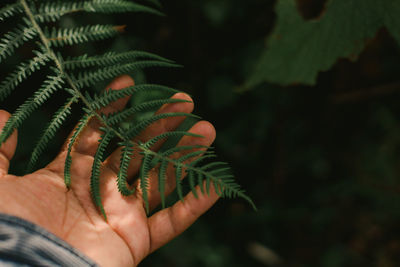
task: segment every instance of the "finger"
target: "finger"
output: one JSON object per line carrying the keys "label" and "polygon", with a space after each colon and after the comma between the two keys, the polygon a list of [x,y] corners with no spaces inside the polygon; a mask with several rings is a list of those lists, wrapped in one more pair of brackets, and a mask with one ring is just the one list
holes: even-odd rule
{"label": "finger", "polygon": [[[214,141],[216,137],[216,133],[215,129],[212,124],[206,121],[201,121],[194,125],[188,132],[204,136],[202,137],[184,136],[180,141],[177,146],[210,146]],[[161,195],[158,188],[159,180],[158,174],[155,169],[151,171],[149,179],[149,193],[148,191],[149,206],[151,210],[158,206],[161,201]],[[175,189],[176,185],[176,171],[174,167],[171,163],[167,169],[167,179],[165,183],[165,191],[164,195],[167,196]],[[187,151],[183,151],[174,154],[170,157],[177,159],[188,153]],[[193,161],[199,157],[194,157],[189,160],[185,163],[189,163]],[[197,149],[193,149],[193,151],[200,150],[205,150],[205,148],[201,148]]]}
{"label": "finger", "polygon": [[[152,124],[147,128],[137,137],[132,141],[139,142],[144,142],[150,139],[163,133],[171,131],[177,128],[183,121],[186,118],[181,116],[179,117],[172,117],[160,120]],[[194,108],[193,102],[185,102],[181,103],[175,103],[167,104],[161,107],[156,113],[157,114],[178,112],[191,113]],[[115,173],[118,174],[120,165],[121,154],[122,148],[118,148],[117,150],[113,152],[105,162],[105,165]],[[128,178],[132,178],[138,171],[140,167],[142,157],[139,153],[139,151],[134,151],[134,154],[132,156],[133,159],[130,163],[128,170]],[[189,101],[193,101],[187,94],[181,93],[176,93],[172,98],[176,99],[180,99]],[[163,142],[158,142],[153,148],[155,151],[159,149]]]}
{"label": "finger", "polygon": [[184,202],[179,201],[171,207],[158,212],[148,219],[151,244],[150,245],[150,253],[153,252],[176,237],[184,231],[191,225],[204,213],[215,204],[219,197],[215,192],[213,186],[210,191],[210,195],[202,194],[198,185],[196,189],[199,198],[195,197],[192,192],[185,197]]}
{"label": "finger", "polygon": [[[97,150],[102,132],[100,130],[101,124],[97,118],[93,118],[88,124],[86,128],[81,132],[77,141],[74,146],[74,151],[81,154],[85,155],[94,156]],[[132,78],[128,75],[124,75],[117,78],[106,87],[106,90],[120,90],[127,87],[133,86],[134,82]],[[113,102],[108,106],[101,109],[98,113],[109,114],[118,111],[124,108],[128,101],[130,97],[126,97]],[[68,146],[68,142],[64,144],[64,145],[61,151],[65,151]]]}
{"label": "finger", "polygon": [[[1,145],[0,150],[0,175],[2,176],[6,174],[8,174],[8,172],[10,161],[14,155],[16,149],[17,143],[17,131],[15,130],[13,134],[6,140],[6,142]],[[10,118],[11,114],[4,110],[0,110],[0,127],[2,130],[4,126],[8,120]]]}

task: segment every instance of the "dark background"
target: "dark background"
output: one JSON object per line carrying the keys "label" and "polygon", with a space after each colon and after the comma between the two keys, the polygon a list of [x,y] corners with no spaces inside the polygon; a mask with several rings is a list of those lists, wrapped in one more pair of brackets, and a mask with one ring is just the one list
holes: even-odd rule
{"label": "dark background", "polygon": [[[84,50],[91,54],[112,50],[143,49],[177,61],[186,67],[182,69],[156,69],[134,74],[137,80],[165,84],[185,91],[193,95],[196,106],[195,113],[212,122],[217,130],[216,150],[222,159],[230,162],[238,181],[253,199],[259,209],[257,213],[241,199],[222,200],[184,234],[145,260],[141,266],[202,266],[216,267],[223,266],[399,266],[400,258],[399,222],[400,216],[399,148],[400,142],[399,70],[400,55],[399,47],[383,28],[374,39],[369,40],[365,50],[355,62],[340,58],[331,70],[320,74],[316,87],[296,85],[287,87],[265,84],[244,92],[239,90],[253,69],[264,47],[266,38],[273,28],[275,20],[274,8],[275,0],[217,0],[187,1],[169,0],[164,2],[165,17],[138,14],[122,16],[77,16],[75,21],[85,24],[100,22],[104,23],[127,24],[127,30],[123,35],[111,41],[82,46],[66,51],[71,54]],[[29,156],[29,151],[40,133],[40,126],[44,126],[56,108],[50,102],[20,129],[20,144],[13,165],[13,172],[21,173]],[[38,74],[32,82],[24,84],[26,89],[15,94],[2,106],[11,112],[23,98],[30,95],[43,74]],[[319,16],[325,1],[299,0],[299,10],[307,20]],[[43,158],[43,164],[52,158],[75,122],[69,119],[63,132],[54,140],[53,147]],[[22,59],[30,53],[28,48],[18,52]],[[3,74],[11,68],[4,63],[1,69]]]}

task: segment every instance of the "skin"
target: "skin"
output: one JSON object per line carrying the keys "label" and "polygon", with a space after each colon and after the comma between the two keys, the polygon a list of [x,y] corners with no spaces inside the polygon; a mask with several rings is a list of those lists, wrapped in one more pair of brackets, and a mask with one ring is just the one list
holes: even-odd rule
{"label": "skin", "polygon": [[[117,191],[116,180],[119,167],[120,150],[115,151],[103,162],[101,178],[101,197],[108,218],[106,222],[93,204],[90,192],[91,167],[100,136],[99,124],[94,118],[81,134],[79,139],[73,149],[72,157],[73,161],[71,169],[72,185],[69,191],[65,187],[63,176],[67,142],[62,148],[59,154],[48,166],[33,173],[20,177],[8,174],[9,163],[14,154],[17,143],[17,135],[16,131],[0,148],[0,212],[20,217],[43,227],[82,252],[101,266],[136,266],[148,255],[180,234],[192,224],[217,201],[218,197],[212,189],[210,195],[202,195],[198,187],[198,200],[191,192],[186,196],[184,202],[179,202],[168,208],[160,211],[149,217],[146,214],[140,190],[130,197],[124,197]],[[185,136],[178,145],[211,145],[216,135],[214,127],[208,122],[200,121],[189,131],[204,136],[203,138]],[[161,133],[173,130],[183,121],[183,117],[163,119],[151,125],[135,141],[144,141]],[[149,179],[150,183],[149,196],[150,208],[153,209],[160,204],[160,197],[157,188],[157,170],[152,170]],[[194,103],[175,103],[162,106],[157,113],[178,112],[192,112]],[[133,80],[128,76],[120,76],[107,87],[117,90],[134,85]],[[131,180],[139,172],[140,156],[134,153],[128,173]],[[110,113],[121,109],[127,104],[128,98],[118,100],[102,110],[103,113]],[[172,192],[175,187],[174,169],[170,166],[168,170],[168,179],[166,187],[166,195]],[[0,130],[11,114],[0,109]],[[179,93],[172,97],[192,101],[187,94]],[[153,149],[158,149],[162,143],[157,143]],[[138,181],[133,181],[135,187],[139,188]]]}

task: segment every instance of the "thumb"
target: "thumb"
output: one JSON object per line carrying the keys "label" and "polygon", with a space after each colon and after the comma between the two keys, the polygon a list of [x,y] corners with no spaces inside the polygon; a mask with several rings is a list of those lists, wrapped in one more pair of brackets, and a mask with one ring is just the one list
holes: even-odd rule
{"label": "thumb", "polygon": [[[6,174],[8,174],[8,172],[10,161],[14,155],[16,149],[17,141],[17,131],[15,131],[7,140],[6,142],[1,145],[0,150],[0,176],[2,176]],[[3,110],[0,110],[0,133],[11,115],[7,111]]]}

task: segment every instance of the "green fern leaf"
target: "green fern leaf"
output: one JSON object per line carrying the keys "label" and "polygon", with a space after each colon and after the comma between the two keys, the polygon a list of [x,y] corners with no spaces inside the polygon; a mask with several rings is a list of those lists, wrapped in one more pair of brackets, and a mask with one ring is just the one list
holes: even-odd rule
{"label": "green fern leaf", "polygon": [[143,159],[139,174],[140,180],[140,187],[142,192],[142,196],[147,214],[149,213],[149,205],[148,196],[149,182],[148,180],[149,172],[151,169],[151,164],[152,158],[151,154],[143,153]]}
{"label": "green fern leaf", "polygon": [[54,137],[59,128],[60,128],[69,115],[71,115],[71,105],[77,101],[78,97],[74,96],[67,101],[54,115],[50,123],[46,127],[44,131],[34,149],[31,155],[26,172],[28,173],[33,171],[35,165],[39,158],[45,150],[48,144]]}
{"label": "green fern leaf", "polygon": [[242,190],[238,184],[234,181],[234,176],[232,175],[223,175],[225,176],[213,177],[206,178],[208,179],[213,180],[216,190],[216,192],[219,192],[221,197],[227,197],[231,198],[240,197],[247,201],[253,208],[254,210],[258,210],[257,209],[253,201],[246,195],[244,190]]}
{"label": "green fern leaf", "polygon": [[118,112],[114,114],[112,114],[107,118],[107,122],[111,125],[115,125],[124,121],[138,112],[149,111],[154,109],[160,107],[165,104],[178,103],[191,103],[191,101],[184,100],[180,99],[159,99],[161,100],[157,100],[145,102],[127,109],[121,112]]}
{"label": "green fern leaf", "polygon": [[[196,146],[180,146],[171,148],[164,151],[158,151],[158,157],[159,158],[155,157],[152,162],[152,167],[154,167],[160,162],[160,158],[167,158],[171,156],[171,155],[175,153],[184,151],[186,150],[191,151],[195,149],[201,149],[206,150],[211,148],[207,146],[198,145],[194,145]],[[165,141],[168,142],[169,139]]]}
{"label": "green fern leaf", "polygon": [[[148,12],[161,15],[154,7],[160,7],[160,2],[156,0],[147,0],[153,7],[124,0],[80,0],[76,1],[16,0],[16,4],[6,6],[0,9],[0,21],[22,12],[22,24],[18,25],[5,34],[0,41],[0,62],[12,54],[26,42],[36,39],[39,49],[32,58],[19,64],[0,84],[0,99],[4,99],[24,81],[41,68],[48,65],[55,74],[48,76],[42,86],[12,114],[0,135],[0,145],[38,108],[61,88],[72,95],[54,115],[40,137],[38,142],[32,153],[28,168],[32,169],[49,142],[72,112],[71,106],[75,101],[81,104],[84,115],[73,132],[67,148],[64,173],[65,185],[69,189],[71,185],[72,150],[82,132],[93,117],[97,118],[103,132],[93,163],[90,187],[94,203],[106,220],[107,219],[100,195],[100,180],[102,163],[106,149],[113,138],[119,139],[119,145],[122,149],[120,167],[117,177],[118,190],[125,196],[133,194],[135,189],[129,188],[127,173],[134,149],[140,151],[143,157],[139,175],[140,187],[146,212],[149,213],[149,171],[159,165],[159,190],[163,207],[165,207],[165,191],[168,165],[175,168],[177,193],[183,201],[182,177],[187,174],[192,193],[197,197],[196,186],[200,185],[203,194],[209,193],[212,182],[218,195],[229,197],[241,196],[254,205],[229,173],[229,168],[222,162],[209,163],[204,166],[200,165],[201,162],[215,157],[214,152],[206,152],[207,146],[186,146],[176,147],[183,136],[202,137],[188,131],[185,127],[192,124],[198,116],[186,113],[172,113],[156,114],[137,121],[129,120],[139,112],[152,111],[166,104],[191,102],[179,99],[155,99],[150,94],[161,91],[163,95],[171,95],[180,91],[165,86],[150,84],[137,85],[118,90],[106,90],[103,94],[93,96],[83,88],[93,86],[99,82],[112,79],[116,76],[149,67],[181,67],[172,61],[147,52],[136,51],[89,56],[85,55],[67,59],[53,48],[106,39],[123,30],[124,26],[96,25],[62,29],[49,26],[65,15],[80,12],[99,13]],[[143,143],[134,141],[138,139],[143,130],[153,123],[163,119],[180,116],[186,117],[185,126],[177,130],[161,134]],[[149,94],[150,98],[122,111],[107,115],[99,113],[101,109],[120,99],[139,93]],[[166,141],[161,149],[156,152],[151,150],[155,144],[164,139]]]}
{"label": "green fern leaf", "polygon": [[142,145],[140,146],[146,149],[150,149],[153,146],[159,141],[170,137],[179,137],[186,136],[199,137],[201,138],[205,136],[183,131],[170,131],[172,132],[167,132],[159,135],[151,139]]}
{"label": "green fern leaf", "polygon": [[132,189],[128,187],[127,176],[129,164],[132,158],[133,152],[133,147],[131,142],[124,142],[119,145],[123,147],[121,157],[120,169],[118,174],[117,179],[118,188],[122,195],[127,196],[129,196],[135,193],[135,188]]}
{"label": "green fern leaf", "polygon": [[181,92],[177,90],[166,86],[157,85],[153,84],[146,84],[142,85],[137,85],[129,87],[119,90],[105,90],[101,96],[96,96],[92,102],[91,106],[95,109],[99,109],[106,106],[110,103],[124,97],[131,96],[136,93],[141,92],[150,92],[154,91],[159,92],[164,92],[172,94]]}
{"label": "green fern leaf", "polygon": [[163,152],[162,153],[161,155],[164,157],[168,157],[173,154],[177,152],[180,152],[185,150],[202,149],[206,149],[204,150],[211,149],[211,147],[199,145],[194,145],[196,146],[182,146],[174,147]]}
{"label": "green fern leaf", "polygon": [[22,13],[23,11],[22,7],[21,7],[20,3],[14,3],[16,4],[11,4],[4,7],[0,9],[0,21],[4,21],[5,19],[13,16],[19,13]]}
{"label": "green fern leaf", "polygon": [[[181,201],[184,201],[182,186],[182,171],[185,166],[183,163],[191,158],[199,156],[202,154],[207,153],[203,151],[195,151],[179,158],[178,163],[175,167],[176,169],[175,175],[176,177],[176,186],[178,195]],[[195,191],[195,187],[191,187],[191,191]],[[189,184],[192,185],[192,183]]]}
{"label": "green fern leaf", "polygon": [[64,174],[64,181],[67,188],[69,189],[71,184],[71,171],[72,159],[71,154],[73,146],[77,140],[80,134],[87,125],[92,117],[93,117],[93,115],[85,114],[80,120],[69,141],[65,163]]}
{"label": "green fern leaf", "polygon": [[197,175],[198,185],[200,186],[201,192],[203,195],[207,192],[205,190],[203,180],[204,182],[204,175],[200,172],[194,173],[196,172],[190,171],[192,174],[192,175],[196,174]]}
{"label": "green fern leaf", "polygon": [[182,185],[182,166],[180,165],[176,166],[175,165],[175,170],[176,186],[176,190],[179,198],[183,203],[184,199]]}
{"label": "green fern leaf", "polygon": [[22,25],[18,25],[16,29],[7,33],[1,38],[0,47],[0,63],[8,56],[12,55],[14,51],[24,43],[28,41],[33,39],[37,34],[37,33],[36,29],[32,26]]}
{"label": "green fern leaf", "polygon": [[[187,178],[189,182],[189,185],[192,191],[193,195],[197,198],[199,197],[196,190],[196,184],[194,174],[192,171],[187,171]],[[201,180],[200,182],[202,182]]]}
{"label": "green fern leaf", "polygon": [[160,165],[159,172],[158,188],[160,195],[161,199],[161,203],[163,210],[165,207],[165,186],[167,179],[166,174],[168,165],[168,161],[164,160],[163,160]]}
{"label": "green fern leaf", "polygon": [[54,47],[60,47],[68,45],[73,45],[91,41],[97,41],[102,40],[113,37],[123,30],[124,26],[106,25],[92,25],[90,26],[86,26],[74,28],[69,28],[59,29],[55,28],[49,29],[46,28],[44,32],[47,38]]}
{"label": "green fern leaf", "polygon": [[54,76],[48,78],[40,89],[34,93],[33,97],[30,98],[15,111],[6,123],[0,136],[0,144],[4,143],[7,139],[13,132],[16,129],[21,126],[22,122],[35,110],[47,100],[53,93],[59,89],[61,89],[64,82],[61,76],[60,75]]}
{"label": "green fern leaf", "polygon": [[153,8],[151,8],[147,6],[127,1],[119,0],[95,0],[90,2],[93,2],[88,4],[85,11],[91,12],[106,13],[112,13],[133,12],[143,12],[163,16],[163,13]]}
{"label": "green fern leaf", "polygon": [[204,171],[206,171],[213,168],[218,167],[223,167],[229,165],[225,162],[213,162],[211,163],[210,163],[206,165],[201,168]]}
{"label": "green fern leaf", "polygon": [[159,120],[171,117],[178,117],[183,116],[187,117],[200,118],[200,117],[193,114],[187,113],[178,112],[174,113],[166,113],[155,115],[147,119],[141,121],[130,126],[128,130],[126,132],[126,136],[130,139],[135,138],[133,137],[137,136],[146,128],[151,124]]}
{"label": "green fern leaf", "polygon": [[96,56],[91,56],[85,55],[73,58],[70,58],[64,61],[63,66],[66,70],[73,70],[77,68],[86,68],[98,66],[105,67],[103,66],[108,66],[116,64],[120,64],[125,61],[125,62],[134,60],[140,58],[155,60],[168,62],[173,63],[173,61],[167,59],[157,55],[151,53],[140,51],[128,51],[130,52],[117,53],[113,52],[109,52],[105,54]]}
{"label": "green fern leaf", "polygon": [[100,210],[105,220],[108,220],[101,200],[100,183],[100,176],[103,159],[104,153],[107,147],[111,140],[114,136],[113,132],[103,128],[101,130],[105,132],[101,137],[99,141],[99,146],[94,157],[94,160],[92,168],[91,182],[90,184],[92,197],[95,204]]}
{"label": "green fern leaf", "polygon": [[38,9],[39,13],[35,15],[35,19],[41,22],[54,22],[60,19],[62,16],[70,14],[79,12],[102,13],[112,13],[135,12],[142,12],[149,13],[157,15],[163,15],[160,11],[143,5],[122,0],[90,0],[88,1],[69,2],[59,1],[53,1],[42,4]]}
{"label": "green fern leaf", "polygon": [[47,55],[40,52],[33,51],[37,56],[26,62],[24,62],[17,66],[15,71],[8,75],[0,84],[0,101],[4,100],[22,81],[26,79],[32,74],[36,71],[40,70],[40,68],[46,64],[51,58]]}
{"label": "green fern leaf", "polygon": [[107,67],[94,71],[90,71],[79,73],[77,78],[74,79],[77,85],[81,88],[85,87],[89,87],[101,81],[108,80],[122,74],[131,72],[133,71],[150,67],[170,67],[168,68],[176,67],[180,67],[180,65],[162,61],[136,61],[138,62],[129,63]]}

